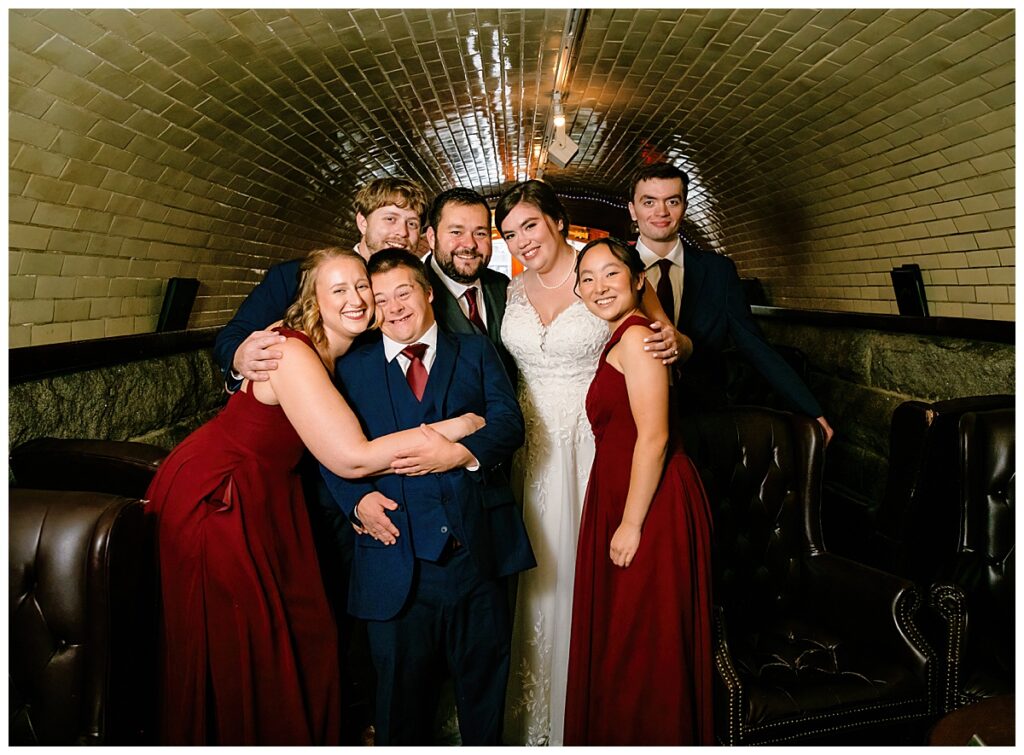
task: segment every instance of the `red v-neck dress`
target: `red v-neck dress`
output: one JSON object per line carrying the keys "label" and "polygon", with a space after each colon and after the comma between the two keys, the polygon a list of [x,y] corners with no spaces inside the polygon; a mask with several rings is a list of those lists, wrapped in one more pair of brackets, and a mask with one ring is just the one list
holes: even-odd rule
{"label": "red v-neck dress", "polygon": [[[338,744],[341,709],[336,626],[324,591],[298,472],[305,447],[280,407],[262,404],[246,391],[238,391],[218,415],[186,438],[162,463],[148,491],[148,513],[155,518],[161,592],[161,739],[165,744],[270,745]],[[313,347],[305,333],[282,329],[281,333]]]}
{"label": "red v-neck dress", "polygon": [[595,434],[596,450],[583,511],[576,561],[564,741],[565,745],[713,745],[712,712],[711,555],[709,507],[695,467],[681,449],[670,450],[662,478],[646,517],[638,550],[629,568],[616,567],[609,558],[610,541],[621,521],[628,489],[637,429],[632,416],[624,375],[606,362],[607,354],[629,326],[650,322],[634,315],[619,326],[604,349],[585,404]]}

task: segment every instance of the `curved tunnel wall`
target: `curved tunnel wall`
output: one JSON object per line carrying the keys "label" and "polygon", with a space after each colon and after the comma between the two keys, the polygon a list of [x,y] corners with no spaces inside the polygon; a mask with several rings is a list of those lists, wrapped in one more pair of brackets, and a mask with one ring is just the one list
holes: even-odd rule
{"label": "curved tunnel wall", "polygon": [[[154,328],[167,277],[197,277],[202,285],[190,327],[223,324],[269,265],[320,244],[355,241],[350,202],[360,184],[379,174],[409,174],[435,192],[458,182],[491,194],[533,174],[548,115],[565,10],[10,10],[9,346],[13,347],[145,332]],[[1014,12],[1010,10],[594,10],[589,13],[565,99],[570,134],[581,150],[565,170],[548,165],[543,177],[568,194],[581,187],[619,197],[639,163],[664,158],[678,163],[693,175],[687,232],[736,261],[742,273],[762,278],[772,304],[870,312],[896,312],[887,270],[906,261],[921,264],[933,314],[998,319],[1014,317]]]}

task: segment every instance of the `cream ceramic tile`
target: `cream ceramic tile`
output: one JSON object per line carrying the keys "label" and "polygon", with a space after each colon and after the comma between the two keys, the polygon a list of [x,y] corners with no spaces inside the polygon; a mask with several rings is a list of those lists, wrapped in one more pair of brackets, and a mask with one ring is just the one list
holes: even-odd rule
{"label": "cream ceramic tile", "polygon": [[29,300],[14,300],[9,303],[9,318],[12,325],[40,323],[50,323],[53,319],[54,303],[52,299],[42,299],[37,297]]}
{"label": "cream ceramic tile", "polygon": [[64,299],[54,301],[54,322],[71,322],[73,331],[75,322],[88,320],[89,316],[90,306],[89,301],[84,299]]}
{"label": "cream ceramic tile", "polygon": [[120,298],[113,297],[109,298],[102,298],[82,299],[90,303],[90,318],[94,319],[103,319],[120,315]]}
{"label": "cream ceramic tile", "polygon": [[964,317],[963,306],[960,302],[939,302],[934,307],[930,307],[930,311],[934,316],[953,317]]}
{"label": "cream ceramic tile", "polygon": [[30,299],[34,298],[37,278],[34,276],[28,276],[10,275],[8,278],[8,297],[10,300],[25,299]]}
{"label": "cream ceramic tile", "polygon": [[136,332],[134,328],[134,319],[130,316],[114,317],[104,320],[104,337],[111,337],[123,335],[128,335]]}
{"label": "cream ceramic tile", "polygon": [[103,320],[80,320],[71,323],[71,340],[75,341],[97,339],[105,337],[106,332]]}
{"label": "cream ceramic tile", "polygon": [[[10,185],[13,248],[116,255],[169,268],[198,262],[213,318],[227,318],[233,305],[214,300],[226,281],[256,280],[252,272],[314,245],[353,237],[347,209],[359,183],[386,172],[409,173],[434,192],[456,181],[495,194],[533,169],[537,127],[548,118],[551,72],[565,9],[538,10],[91,10],[19,11],[13,25],[29,30],[9,52],[12,120]],[[885,283],[861,285],[813,267],[813,260],[873,260],[886,269],[908,259],[930,260],[937,271],[1012,266],[1012,237],[1014,202],[1013,11],[592,9],[567,105],[570,129],[581,151],[565,170],[549,166],[546,177],[558,188],[580,187],[617,198],[641,148],[679,161],[698,176],[687,213],[690,233],[760,273],[770,290],[791,289],[788,299],[864,311],[893,303],[872,300]],[[41,232],[31,218],[67,224],[67,215],[31,202],[82,208],[73,225]],[[1000,257],[959,261],[943,255],[987,251]]]}
{"label": "cream ceramic tile", "polygon": [[70,323],[55,323],[44,325],[37,325],[33,324],[31,327],[31,339],[32,345],[40,345],[50,343],[59,343],[71,340],[71,328]]}
{"label": "cream ceramic tile", "polygon": [[993,319],[993,313],[992,304],[986,303],[965,303],[963,306],[963,316],[968,318],[987,319]]}
{"label": "cream ceramic tile", "polygon": [[1015,283],[1015,267],[994,267],[987,270],[988,274],[989,282],[993,284],[999,284],[1011,287],[1010,291]]}

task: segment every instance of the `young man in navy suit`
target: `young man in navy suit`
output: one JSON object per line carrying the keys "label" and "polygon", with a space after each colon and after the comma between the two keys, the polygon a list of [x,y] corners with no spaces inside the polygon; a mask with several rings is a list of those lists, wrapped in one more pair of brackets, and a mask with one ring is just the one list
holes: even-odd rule
{"label": "young man in navy suit", "polygon": [[629,194],[629,211],[639,230],[637,249],[647,268],[647,279],[655,289],[664,309],[681,334],[690,339],[689,349],[681,350],[681,362],[686,361],[676,382],[678,401],[683,408],[715,403],[714,393],[724,382],[723,350],[732,343],[794,410],[816,418],[824,429],[827,443],[833,433],[820,405],[794,370],[765,340],[750,311],[734,263],[726,256],[703,252],[683,243],[679,231],[686,204],[688,177],[682,170],[668,163],[658,163],[643,168],[634,175]]}
{"label": "young man in navy suit", "polygon": [[486,427],[450,446],[443,458],[400,457],[392,467],[397,472],[366,481],[346,481],[323,469],[330,492],[358,531],[349,592],[349,613],[366,621],[372,657],[377,674],[376,744],[430,744],[445,666],[453,677],[463,745],[500,745],[509,659],[511,624],[504,578],[536,564],[520,516],[493,517],[498,507],[516,511],[511,489],[488,485],[488,478],[524,442],[523,420],[509,381],[492,344],[480,334],[447,334],[438,328],[431,305],[433,294],[422,262],[405,250],[385,250],[372,257],[369,266],[383,338],[351,352],[338,362],[336,380],[370,438],[469,412],[485,417]]}

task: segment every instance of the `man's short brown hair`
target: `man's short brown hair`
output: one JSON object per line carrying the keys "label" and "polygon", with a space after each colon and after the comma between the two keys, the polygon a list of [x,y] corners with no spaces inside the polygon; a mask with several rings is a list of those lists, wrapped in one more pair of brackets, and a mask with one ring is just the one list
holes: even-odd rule
{"label": "man's short brown hair", "polygon": [[384,177],[372,180],[360,189],[355,198],[355,208],[357,213],[367,217],[376,210],[388,205],[394,205],[400,208],[411,208],[417,215],[422,217],[426,209],[427,201],[426,193],[421,185],[408,179],[400,177]]}
{"label": "man's short brown hair", "polygon": [[687,197],[689,178],[687,173],[674,165],[666,162],[662,162],[644,166],[633,174],[627,199],[628,203],[634,201],[637,185],[642,181],[654,179],[665,179],[670,180],[677,179],[681,180],[682,198],[685,202]]}
{"label": "man's short brown hair", "polygon": [[367,264],[368,274],[372,280],[372,275],[386,273],[400,267],[408,268],[413,274],[414,279],[425,292],[429,293],[432,289],[427,274],[425,264],[413,253],[407,250],[399,248],[390,248],[376,252]]}

